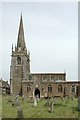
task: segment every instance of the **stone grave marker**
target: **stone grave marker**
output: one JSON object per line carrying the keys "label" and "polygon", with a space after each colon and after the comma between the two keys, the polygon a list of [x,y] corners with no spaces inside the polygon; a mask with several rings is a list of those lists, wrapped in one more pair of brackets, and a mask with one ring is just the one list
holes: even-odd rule
{"label": "stone grave marker", "polygon": [[37,101],[35,96],[34,98],[34,107],[38,106],[37,105]]}
{"label": "stone grave marker", "polygon": [[18,118],[20,119],[18,120],[23,120],[24,116],[23,118],[23,111],[21,105],[19,108],[18,106],[17,117]]}
{"label": "stone grave marker", "polygon": [[54,105],[53,98],[51,98],[51,112],[53,112],[53,107]]}

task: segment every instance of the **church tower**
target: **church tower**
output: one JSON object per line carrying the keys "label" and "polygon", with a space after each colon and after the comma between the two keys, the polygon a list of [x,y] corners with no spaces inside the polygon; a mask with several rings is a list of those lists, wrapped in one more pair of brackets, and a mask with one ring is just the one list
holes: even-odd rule
{"label": "church tower", "polygon": [[22,94],[22,81],[24,80],[28,80],[28,78],[30,71],[30,53],[27,52],[27,50],[25,42],[24,32],[23,23],[22,15],[21,13],[20,21],[19,30],[18,32],[17,45],[15,45],[15,50],[13,50],[13,44],[12,47],[12,53],[11,57],[12,57],[11,61],[10,72],[10,84],[11,88],[10,89],[12,94]]}

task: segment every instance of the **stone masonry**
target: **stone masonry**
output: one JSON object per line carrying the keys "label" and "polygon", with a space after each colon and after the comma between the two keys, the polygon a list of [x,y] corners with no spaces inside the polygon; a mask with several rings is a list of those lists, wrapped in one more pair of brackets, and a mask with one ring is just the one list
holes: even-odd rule
{"label": "stone masonry", "polygon": [[15,50],[13,50],[13,44],[12,46],[12,50],[10,72],[10,93],[13,94],[18,94],[22,95],[22,94],[28,97],[33,97],[38,94],[40,98],[41,97],[47,97],[48,95],[51,96],[72,96],[72,95],[76,96],[77,94],[77,88],[79,84],[80,86],[80,81],[76,82],[77,81],[72,82],[70,81],[66,81],[66,74],[65,72],[61,73],[31,73],[30,70],[30,54],[27,50],[25,42],[24,31],[23,25],[22,14],[21,15],[19,29],[18,33],[17,44],[15,47]]}

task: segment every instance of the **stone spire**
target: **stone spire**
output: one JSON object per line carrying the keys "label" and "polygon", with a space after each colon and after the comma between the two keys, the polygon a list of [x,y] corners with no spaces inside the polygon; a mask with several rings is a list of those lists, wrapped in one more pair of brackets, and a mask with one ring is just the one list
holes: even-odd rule
{"label": "stone spire", "polygon": [[24,30],[23,25],[22,12],[21,15],[20,22],[18,34],[17,46],[17,50],[22,51],[24,51],[26,48],[24,36]]}

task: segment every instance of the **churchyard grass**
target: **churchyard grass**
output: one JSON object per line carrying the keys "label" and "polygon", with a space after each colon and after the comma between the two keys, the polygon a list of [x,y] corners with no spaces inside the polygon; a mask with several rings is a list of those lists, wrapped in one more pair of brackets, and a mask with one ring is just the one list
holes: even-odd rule
{"label": "churchyard grass", "polygon": [[[38,103],[36,107],[34,107],[34,102],[33,98],[31,101],[31,98],[25,98],[23,102],[20,96],[19,98],[19,102],[22,108],[23,112],[24,118],[78,118],[78,113],[79,115],[78,108],[78,102],[77,98],[72,99],[74,100],[69,99],[68,101],[62,101],[60,98],[56,99],[54,103],[55,103],[53,108],[54,110],[53,112],[49,112],[49,108],[46,104],[46,99],[41,99]],[[15,97],[13,96],[6,96],[6,95],[2,97],[2,117],[5,118],[16,118],[17,116],[17,106],[12,106],[12,102],[11,101],[15,100]]]}

